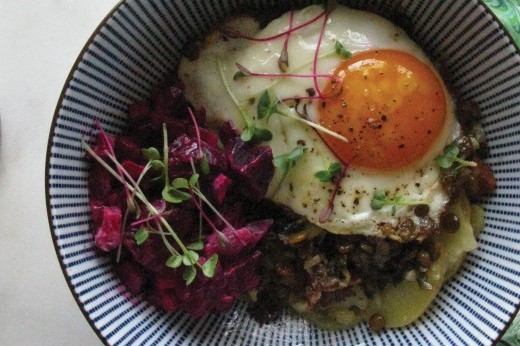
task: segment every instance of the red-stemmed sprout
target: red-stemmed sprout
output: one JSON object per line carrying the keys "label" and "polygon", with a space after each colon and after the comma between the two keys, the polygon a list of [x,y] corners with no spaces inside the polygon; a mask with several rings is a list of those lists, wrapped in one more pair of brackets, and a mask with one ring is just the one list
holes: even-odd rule
{"label": "red-stemmed sprout", "polygon": [[188,112],[192,121],[194,125],[199,151],[199,158],[202,172],[205,174],[209,174],[209,165],[207,160],[203,152],[199,126],[197,122],[194,114],[191,108],[188,107]]}
{"label": "red-stemmed sprout", "polygon": [[320,48],[322,39],[324,34],[326,24],[328,20],[329,15],[329,11],[326,11],[324,20],[320,30],[320,32],[314,57],[313,62],[313,70],[314,78],[313,76],[314,83],[314,87],[317,93],[320,98],[323,98],[323,95],[319,87],[318,81],[316,76],[317,72],[317,65],[319,53]]}
{"label": "red-stemmed sprout", "polygon": [[291,10],[289,16],[289,31],[287,35],[286,35],[283,47],[278,60],[278,65],[281,71],[286,72],[289,67],[288,46],[288,44],[291,32],[290,31],[292,29],[294,18],[294,10]]}
{"label": "red-stemmed sprout", "polygon": [[321,211],[319,215],[319,219],[318,219],[320,223],[326,223],[330,218],[333,212],[334,208],[334,201],[339,191],[340,186],[342,181],[345,177],[348,166],[344,164],[339,175],[335,176],[332,180],[335,186],[331,197],[327,203],[327,206]]}
{"label": "red-stemmed sprout", "polygon": [[320,13],[316,16],[308,21],[294,27],[291,27],[287,30],[281,33],[271,36],[263,38],[259,38],[251,36],[245,35],[237,31],[231,29],[225,28],[220,28],[220,31],[227,36],[231,38],[239,38],[252,41],[259,42],[264,42],[274,40],[283,37],[292,33],[317,21],[322,17],[326,15],[326,11]]}
{"label": "red-stemmed sprout", "polygon": [[257,73],[253,72],[245,67],[239,63],[235,63],[239,71],[234,75],[234,81],[243,77],[256,77],[279,78],[305,78],[303,79],[310,78],[326,78],[330,79],[335,83],[342,83],[342,79],[338,77],[328,74],[315,74],[317,73],[309,74],[305,74],[285,73],[279,74],[281,73]]}

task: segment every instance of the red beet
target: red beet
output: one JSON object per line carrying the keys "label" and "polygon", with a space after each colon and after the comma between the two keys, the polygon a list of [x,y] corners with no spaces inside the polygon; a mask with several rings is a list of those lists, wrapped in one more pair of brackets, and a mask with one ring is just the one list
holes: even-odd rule
{"label": "red beet", "polygon": [[264,198],[271,180],[274,174],[273,155],[270,147],[266,146],[260,146],[248,144],[237,138],[229,148],[227,152],[227,156],[231,170],[236,174],[239,187],[243,195],[250,199],[258,201]]}
{"label": "red beet", "polygon": [[110,173],[102,166],[96,162],[92,166],[89,177],[88,183],[88,187],[90,198],[101,200],[105,199],[109,195],[112,190],[112,177]]}
{"label": "red beet", "polygon": [[115,141],[115,146],[114,151],[115,149],[116,156],[120,162],[124,160],[130,160],[138,162],[143,162],[143,157],[141,151],[141,145],[133,137],[127,136],[118,136]]}
{"label": "red beet", "polygon": [[150,119],[151,107],[149,103],[145,101],[141,102],[137,102],[128,106],[128,114],[130,121],[134,124],[143,124],[149,122]]}
{"label": "red beet", "polygon": [[[210,167],[210,174],[201,174],[199,181],[201,191],[217,206],[221,214],[236,228],[227,227],[221,218],[203,203],[202,208],[218,229],[222,229],[229,242],[225,248],[219,244],[213,230],[206,221],[199,225],[200,214],[191,200],[178,204],[173,204],[161,199],[161,192],[164,187],[164,181],[150,179],[159,176],[159,172],[147,173],[140,186],[151,203],[186,245],[192,242],[202,233],[205,244],[203,251],[198,252],[200,265],[214,253],[220,255],[213,278],[206,277],[197,268],[197,275],[191,284],[187,286],[183,276],[185,265],[173,269],[164,265],[171,254],[158,232],[159,228],[145,205],[137,200],[139,212],[129,212],[124,237],[121,229],[122,215],[126,213],[127,195],[123,186],[100,165],[94,162],[89,179],[90,202],[95,228],[95,245],[104,251],[113,251],[123,242],[121,260],[116,266],[116,273],[133,294],[141,293],[153,304],[167,311],[184,310],[196,319],[208,313],[218,312],[229,308],[236,297],[256,288],[260,281],[260,266],[261,252],[254,248],[272,225],[272,220],[248,221],[255,220],[244,212],[254,210],[255,203],[264,197],[274,172],[270,147],[261,147],[242,142],[239,138],[239,131],[229,122],[223,124],[219,132],[220,136],[205,127],[206,109],[194,110],[183,96],[183,85],[175,80],[170,80],[152,91],[151,101],[139,102],[129,107],[129,128],[124,134],[116,138],[105,135],[101,130],[94,151],[113,167],[105,152],[114,147],[117,159],[135,181],[140,176],[146,163],[141,153],[141,148],[156,147],[162,154],[163,142],[163,123],[167,126],[168,148],[168,170],[170,180],[178,177],[189,178],[193,173],[191,162],[200,170],[201,150]],[[146,229],[150,231],[148,238],[141,244],[137,244],[134,236],[137,229]],[[171,245],[179,252],[178,246],[171,236],[166,236]],[[197,126],[189,115],[188,106],[192,108]],[[134,221],[148,221],[131,226]]]}
{"label": "red beet", "polygon": [[221,173],[217,175],[213,181],[212,185],[212,189],[213,195],[218,203],[222,204],[226,196],[228,191],[232,184],[232,180],[222,173]]}
{"label": "red beet", "polygon": [[144,166],[135,163],[131,161],[123,161],[121,164],[125,170],[129,173],[132,178],[136,181],[144,170]]}
{"label": "red beet", "polygon": [[134,294],[138,294],[143,288],[146,281],[147,274],[144,269],[137,263],[131,260],[121,261],[115,268],[117,274],[121,280],[124,285],[128,288],[128,290]]}
{"label": "red beet", "polygon": [[121,232],[122,220],[121,210],[117,207],[101,207],[102,209],[98,214],[98,218],[95,222],[95,228],[94,237],[95,245],[102,250],[107,252],[118,248],[122,240]]}
{"label": "red beet", "polygon": [[225,247],[220,244],[215,233],[211,234],[208,238],[204,250],[205,256],[209,258],[212,254],[217,253],[222,260],[235,260],[244,254],[244,256],[255,247],[272,225],[273,220],[261,220],[250,223],[244,227],[237,229],[225,228],[222,232],[229,241]]}

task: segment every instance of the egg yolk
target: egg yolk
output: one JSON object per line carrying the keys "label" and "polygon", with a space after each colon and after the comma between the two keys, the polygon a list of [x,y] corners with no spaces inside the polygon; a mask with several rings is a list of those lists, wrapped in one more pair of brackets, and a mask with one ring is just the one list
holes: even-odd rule
{"label": "egg yolk", "polygon": [[357,53],[347,60],[342,60],[332,74],[342,79],[342,84],[330,80],[323,91],[324,95],[333,97],[324,98],[318,108],[318,123],[347,138],[349,142],[345,142],[328,135],[323,135],[323,139],[340,160],[349,165],[382,171],[393,170],[407,166],[419,160],[426,154],[442,131],[446,117],[447,106],[443,87],[437,76],[430,67],[409,54],[392,50],[380,50]]}

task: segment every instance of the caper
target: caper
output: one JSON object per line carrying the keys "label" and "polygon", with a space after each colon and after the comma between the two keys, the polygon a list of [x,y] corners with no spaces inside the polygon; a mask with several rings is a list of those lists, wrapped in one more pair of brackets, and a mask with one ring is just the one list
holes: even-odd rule
{"label": "caper", "polygon": [[415,226],[414,222],[410,219],[409,218],[405,218],[400,220],[397,226],[396,232],[397,234],[403,242],[407,242],[413,240],[415,237]]}
{"label": "caper", "polygon": [[430,268],[430,267],[432,263],[430,255],[427,251],[423,250],[422,250],[420,251],[419,251],[416,257],[416,259],[419,265],[422,267],[426,268]]}
{"label": "caper", "polygon": [[414,214],[419,217],[424,217],[428,215],[429,211],[429,205],[425,204],[420,204],[414,207]]}
{"label": "caper", "polygon": [[458,217],[458,216],[453,213],[449,212],[446,212],[448,213],[444,213],[441,217],[440,222],[441,229],[445,231],[450,233],[454,233],[459,229],[460,225],[460,221]]}
{"label": "caper", "polygon": [[354,247],[353,244],[349,243],[345,243],[347,244],[340,244],[336,245],[337,251],[342,254],[347,254],[352,251],[353,247]]}
{"label": "caper", "polygon": [[371,254],[374,252],[374,249],[372,245],[367,242],[362,241],[359,245],[360,248],[364,253]]}
{"label": "caper", "polygon": [[378,313],[374,313],[369,319],[368,323],[371,330],[376,332],[382,330],[385,326],[385,321],[382,315]]}
{"label": "caper", "polygon": [[435,222],[431,217],[427,216],[423,217],[421,217],[418,222],[418,227],[425,237],[427,237],[432,234],[435,229]]}
{"label": "caper", "polygon": [[471,157],[474,153],[474,145],[470,137],[466,136],[462,136],[458,138],[457,138],[455,142],[457,146],[458,146],[460,151],[460,155],[464,158],[466,158]]}

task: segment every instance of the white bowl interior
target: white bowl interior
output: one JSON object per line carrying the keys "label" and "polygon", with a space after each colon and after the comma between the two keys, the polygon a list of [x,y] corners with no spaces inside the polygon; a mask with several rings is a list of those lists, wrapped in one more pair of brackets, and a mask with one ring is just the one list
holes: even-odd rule
{"label": "white bowl interior", "polygon": [[[175,72],[184,45],[205,33],[211,26],[246,2],[257,9],[275,6],[276,1],[177,0],[165,1],[128,0],[121,3],[101,26],[86,47],[72,71],[57,108],[50,135],[47,163],[47,194],[51,231],[65,275],[82,310],[105,343],[114,344],[179,345],[189,341],[199,345],[246,344],[271,345],[378,344],[491,344],[500,334],[518,307],[520,299],[520,164],[520,90],[520,55],[508,36],[487,9],[477,1],[451,0],[342,1],[347,5],[386,13],[388,8],[397,8],[411,19],[416,41],[435,56],[445,58],[455,87],[466,97],[478,103],[484,115],[482,120],[491,150],[488,160],[498,180],[498,188],[494,194],[482,200],[486,213],[486,227],[479,239],[478,249],[470,254],[459,275],[446,284],[425,315],[409,327],[373,333],[364,325],[347,331],[327,332],[308,325],[305,321],[285,315],[275,324],[260,326],[248,317],[243,303],[237,303],[233,311],[193,321],[184,313],[167,314],[129,293],[113,274],[108,260],[94,253],[87,189],[88,167],[79,141],[91,138],[94,118],[99,119],[109,133],[119,133],[125,126],[125,112],[128,104],[146,98],[151,88],[167,75]],[[307,5],[310,1],[298,1],[298,5]]]}

